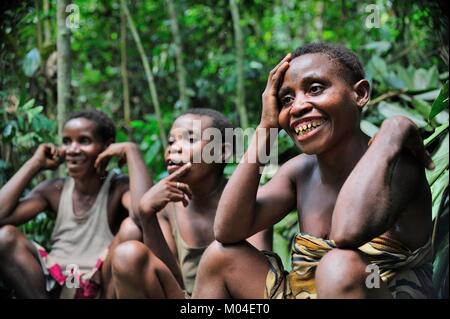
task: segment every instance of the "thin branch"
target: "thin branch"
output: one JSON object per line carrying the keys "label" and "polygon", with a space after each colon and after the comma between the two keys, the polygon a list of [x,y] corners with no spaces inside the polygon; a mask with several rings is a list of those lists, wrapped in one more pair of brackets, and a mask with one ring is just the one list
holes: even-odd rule
{"label": "thin branch", "polygon": [[127,18],[130,29],[138,50],[141,57],[150,91],[151,95],[152,102],[154,106],[155,114],[157,119],[159,130],[161,143],[165,149],[167,145],[167,140],[165,131],[163,126],[161,112],[154,79],[153,75],[151,71],[150,66],[144,51],[141,40],[127,6],[125,0],[120,0]]}

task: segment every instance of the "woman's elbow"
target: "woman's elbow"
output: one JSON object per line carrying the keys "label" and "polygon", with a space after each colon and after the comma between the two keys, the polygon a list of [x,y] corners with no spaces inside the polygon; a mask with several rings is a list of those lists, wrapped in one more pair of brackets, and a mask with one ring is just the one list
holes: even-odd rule
{"label": "woman's elbow", "polygon": [[356,249],[365,243],[363,237],[364,237],[362,233],[351,229],[344,229],[342,228],[337,230],[333,230],[330,235],[330,239],[334,242],[337,248],[346,249]]}

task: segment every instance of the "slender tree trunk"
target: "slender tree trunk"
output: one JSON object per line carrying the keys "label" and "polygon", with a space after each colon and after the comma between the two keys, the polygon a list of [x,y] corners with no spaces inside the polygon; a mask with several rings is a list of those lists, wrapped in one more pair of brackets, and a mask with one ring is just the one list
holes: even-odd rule
{"label": "slender tree trunk", "polygon": [[316,30],[317,37],[320,41],[323,37],[323,34],[322,36],[323,30],[323,21],[324,3],[322,2],[316,2],[316,4],[315,9],[316,9],[314,21],[314,26]]}
{"label": "slender tree trunk", "polygon": [[50,45],[52,41],[51,40],[51,28],[49,18],[49,2],[48,0],[44,0],[43,4],[44,10],[44,16],[45,14],[44,23],[44,46]]}
{"label": "slender tree trunk", "polygon": [[177,69],[177,75],[179,91],[180,96],[179,99],[181,103],[181,109],[186,110],[189,106],[189,99],[187,95],[186,70],[184,64],[184,59],[183,54],[181,37],[178,24],[176,11],[175,6],[173,0],[166,0],[166,4],[168,8],[169,13],[171,22],[171,29],[174,40],[176,57]]}
{"label": "slender tree trunk", "polygon": [[41,10],[39,0],[35,0],[35,6],[37,22],[36,23],[36,31],[37,47],[40,54],[42,53],[42,41],[43,43],[42,36],[42,26],[41,15],[40,17]]}
{"label": "slender tree trunk", "polygon": [[245,103],[244,75],[244,44],[242,32],[240,25],[239,11],[235,0],[229,0],[230,8],[232,16],[234,30],[236,51],[237,55],[237,88],[236,107],[240,117],[240,124],[244,129],[248,127],[248,118]]}
{"label": "slender tree trunk", "polygon": [[125,0],[121,0],[122,5],[125,13],[127,17],[128,24],[130,28],[133,37],[141,57],[150,91],[153,105],[154,105],[155,114],[157,119],[160,135],[161,143],[165,149],[167,145],[167,139],[163,125],[159,101],[153,75],[150,68],[149,63],[146,56],[142,45],[141,40],[127,6]]}
{"label": "slender tree trunk", "polygon": [[69,107],[70,99],[71,64],[70,34],[70,30],[66,25],[66,19],[67,15],[65,11],[69,1],[67,0],[57,0],[57,23],[58,27],[57,34],[57,51],[58,55],[57,60],[57,110],[58,132],[59,137],[62,137],[63,126],[66,115],[66,111]]}
{"label": "slender tree trunk", "polygon": [[279,5],[277,2],[277,5],[280,9],[281,14],[284,16],[288,17],[288,19],[284,22],[280,21],[281,23],[286,25],[286,29],[288,30],[287,40],[290,44],[291,43],[293,42],[292,37],[293,34],[292,21],[290,18],[290,14],[289,13],[292,9],[291,7],[290,9],[289,1],[287,0],[281,0],[281,2]]}
{"label": "slender tree trunk", "polygon": [[121,71],[123,91],[124,114],[124,118],[125,126],[129,134],[130,110],[129,85],[128,79],[127,64],[127,59],[126,38],[127,34],[126,30],[127,26],[127,20],[125,12],[122,5],[121,8],[121,18],[120,39],[121,61]]}

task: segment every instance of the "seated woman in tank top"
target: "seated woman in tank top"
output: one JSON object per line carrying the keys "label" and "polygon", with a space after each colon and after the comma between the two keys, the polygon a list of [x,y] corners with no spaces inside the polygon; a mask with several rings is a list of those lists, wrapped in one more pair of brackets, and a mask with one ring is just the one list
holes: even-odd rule
{"label": "seated woman in tank top", "polygon": [[[135,241],[127,241],[116,248],[112,256],[112,273],[118,298],[182,298],[191,294],[200,260],[206,247],[214,240],[213,227],[215,215],[219,199],[227,181],[224,175],[225,164],[228,157],[232,155],[232,147],[228,147],[224,137],[226,128],[233,128],[230,122],[223,114],[211,109],[196,108],[186,112],[175,120],[170,131],[168,147],[165,152],[165,159],[169,175],[147,191],[140,201],[140,218],[143,235],[143,242]],[[249,242],[259,249],[270,250],[272,243],[270,230],[264,230],[250,238]],[[213,149],[220,149],[220,152],[210,152],[212,144],[205,130],[214,129],[221,136],[214,141],[218,143]],[[218,156],[214,161],[205,158],[208,154]]]}
{"label": "seated woman in tank top", "polygon": [[[146,169],[137,146],[132,143],[123,143],[113,144],[115,137],[115,128],[113,122],[102,112],[94,110],[80,111],[70,116],[64,125],[62,143],[60,147],[50,144],[41,144],[35,153],[0,190],[0,277],[18,298],[47,298],[52,297],[73,298],[110,297],[114,295],[110,266],[110,253],[117,244],[129,239],[140,240],[142,236],[140,230],[132,220],[142,194],[151,186],[148,176],[139,179],[133,178]],[[44,248],[26,238],[15,226],[25,223],[44,210],[56,214],[56,222],[51,237],[51,250],[47,253]],[[46,169],[55,169],[65,160],[69,177],[43,181],[24,198],[20,198],[25,188],[36,175]],[[106,164],[112,156],[117,156],[123,161],[127,160],[130,177],[105,171]]]}

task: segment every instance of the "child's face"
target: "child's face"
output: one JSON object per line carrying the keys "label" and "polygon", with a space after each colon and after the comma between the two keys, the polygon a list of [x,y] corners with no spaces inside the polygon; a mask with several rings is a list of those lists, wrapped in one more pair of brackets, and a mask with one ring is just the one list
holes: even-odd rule
{"label": "child's face", "polygon": [[343,138],[351,136],[358,130],[360,112],[355,101],[356,96],[352,86],[346,81],[343,67],[331,60],[325,54],[306,54],[292,60],[285,74],[284,79],[279,91],[279,99],[281,103],[279,118],[279,124],[291,137],[305,154],[320,154],[328,150],[335,145]]}
{"label": "child's face", "polygon": [[86,176],[95,172],[94,164],[97,157],[106,147],[101,138],[95,134],[96,125],[93,121],[83,118],[76,118],[67,122],[64,127],[61,151],[62,155],[65,160],[68,170],[68,174],[73,177]]}
{"label": "child's face", "polygon": [[216,169],[214,165],[205,163],[201,160],[200,164],[197,159],[201,159],[203,149],[210,141],[202,139],[202,134],[204,130],[212,126],[212,119],[207,116],[202,116],[191,114],[185,114],[175,120],[169,133],[168,146],[165,152],[165,160],[168,172],[170,174],[177,170],[184,164],[188,162],[192,162],[192,169],[182,178],[187,182],[195,182],[200,180]]}

